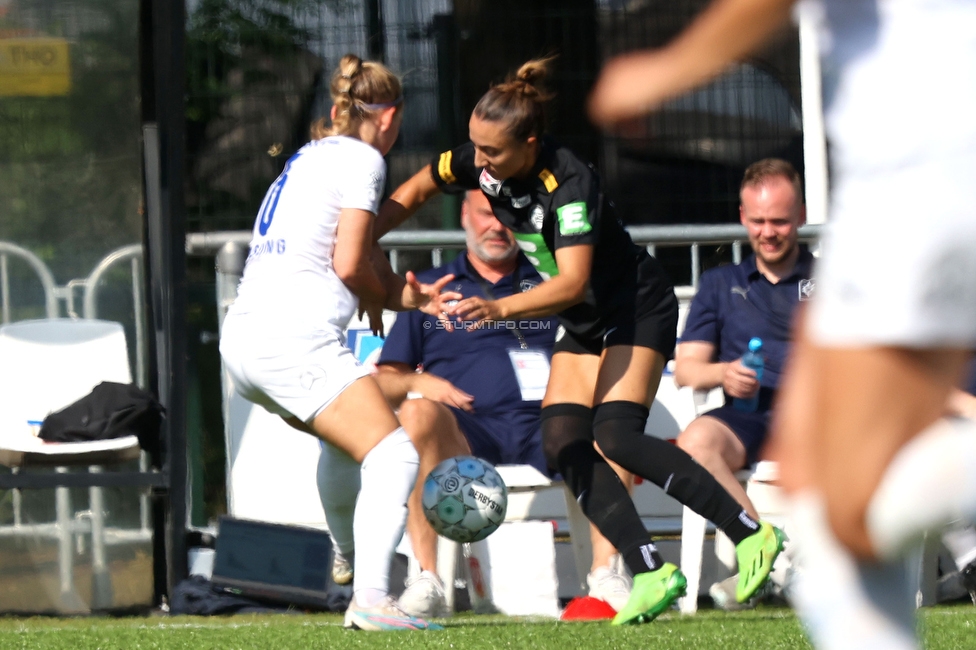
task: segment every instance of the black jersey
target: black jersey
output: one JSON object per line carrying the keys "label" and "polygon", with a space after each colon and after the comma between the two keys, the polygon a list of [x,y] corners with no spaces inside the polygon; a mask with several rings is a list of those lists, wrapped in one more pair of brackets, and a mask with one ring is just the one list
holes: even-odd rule
{"label": "black jersey", "polygon": [[633,293],[635,288],[637,261],[647,252],[634,244],[602,190],[597,172],[566,148],[545,137],[536,164],[525,178],[515,178],[499,181],[491,177],[484,168],[475,167],[474,145],[468,142],[442,154],[431,163],[432,175],[439,188],[449,193],[480,188],[487,197],[498,220],[512,230],[518,245],[545,280],[558,274],[554,253],[559,248],[583,244],[593,245],[593,260],[588,292],[583,302],[568,308],[559,314],[565,327],[581,334],[593,335],[601,329],[601,315]]}

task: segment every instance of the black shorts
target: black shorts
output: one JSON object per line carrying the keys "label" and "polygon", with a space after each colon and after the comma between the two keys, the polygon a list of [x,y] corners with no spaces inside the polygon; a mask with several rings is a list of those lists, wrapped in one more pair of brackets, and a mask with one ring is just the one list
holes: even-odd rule
{"label": "black shorts", "polygon": [[646,347],[658,351],[667,359],[671,358],[675,349],[678,314],[678,304],[673,287],[657,260],[649,256],[643,256],[638,266],[635,285],[627,288],[622,296],[601,320],[602,327],[597,334],[587,336],[574,332],[572,323],[562,323],[552,352],[600,355],[603,349],[617,345]]}
{"label": "black shorts", "polygon": [[762,409],[751,412],[739,411],[730,404],[703,413],[702,417],[707,416],[720,420],[729,427],[742,443],[746,451],[746,463],[748,467],[757,462],[759,454],[768,433],[771,415],[771,411]]}

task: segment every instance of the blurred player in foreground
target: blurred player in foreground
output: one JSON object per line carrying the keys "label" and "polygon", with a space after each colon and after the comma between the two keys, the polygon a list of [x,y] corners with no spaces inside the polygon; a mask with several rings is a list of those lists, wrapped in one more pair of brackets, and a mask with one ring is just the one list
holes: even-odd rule
{"label": "blurred player in foreground", "polygon": [[[961,376],[976,339],[976,103],[976,3],[969,0],[824,0],[799,6],[820,24],[825,107],[832,159],[832,212],[817,277],[817,295],[804,315],[777,409],[772,452],[782,465],[783,483],[793,498],[795,532],[805,564],[795,601],[815,643],[822,648],[915,648],[914,604],[902,555],[924,530],[976,514],[976,426],[972,421],[942,419],[943,405]],[[610,61],[589,100],[592,118],[603,125],[635,117],[719,74],[727,64],[751,51],[788,20],[791,0],[718,0],[668,46]]]}

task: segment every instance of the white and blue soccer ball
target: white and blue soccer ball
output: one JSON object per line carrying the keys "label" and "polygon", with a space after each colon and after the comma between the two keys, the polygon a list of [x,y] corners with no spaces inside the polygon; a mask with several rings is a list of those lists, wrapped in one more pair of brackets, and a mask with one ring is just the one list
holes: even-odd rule
{"label": "white and blue soccer ball", "polygon": [[424,514],[437,533],[458,543],[468,543],[484,539],[498,528],[504,520],[507,506],[507,489],[501,477],[491,463],[472,456],[457,456],[441,462],[428,474],[423,487],[422,502]]}

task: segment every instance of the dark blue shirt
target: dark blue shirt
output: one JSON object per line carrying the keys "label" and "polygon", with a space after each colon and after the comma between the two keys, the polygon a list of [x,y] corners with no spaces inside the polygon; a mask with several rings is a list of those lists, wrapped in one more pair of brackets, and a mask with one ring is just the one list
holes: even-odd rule
{"label": "dark blue shirt", "polygon": [[[525,408],[540,409],[540,401],[523,402],[508,350],[521,347],[515,328],[524,338],[529,348],[551,354],[557,327],[556,317],[515,319],[472,330],[457,327],[452,332],[443,328],[436,318],[418,311],[412,311],[399,314],[382,348],[379,364],[397,362],[417,367],[447,380],[462,390],[474,396],[474,410],[480,413],[496,413]],[[543,280],[526,258],[520,253],[517,271],[491,284],[473,270],[463,254],[453,262],[418,274],[419,281],[428,283],[447,274],[455,274],[455,279],[444,289],[460,292],[464,297],[477,296],[496,299],[531,289]]]}
{"label": "dark blue shirt", "polygon": [[963,384],[963,390],[973,395],[976,395],[976,357],[970,363],[967,378]]}
{"label": "dark blue shirt", "polygon": [[762,338],[765,363],[761,386],[774,389],[778,386],[791,340],[793,315],[798,302],[812,298],[814,284],[811,276],[813,257],[809,252],[801,250],[797,263],[791,275],[774,285],[758,271],[754,254],[737,265],[729,265],[711,269],[702,274],[698,291],[693,300],[684,330],[681,335],[681,341],[701,341],[713,344],[716,348],[714,361],[727,362],[739,359],[746,352],[749,340],[754,337]]}

